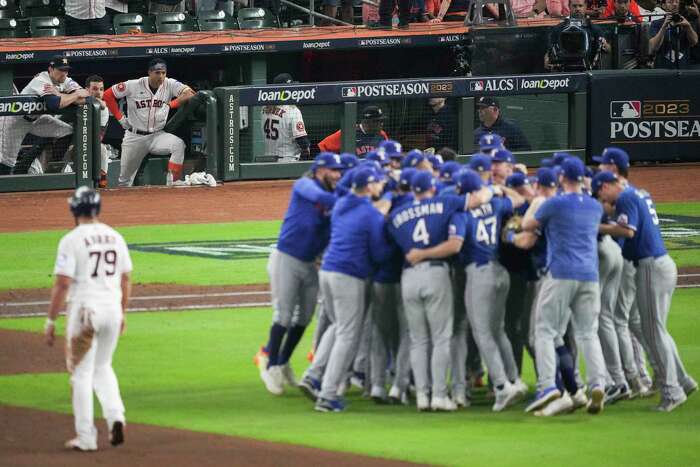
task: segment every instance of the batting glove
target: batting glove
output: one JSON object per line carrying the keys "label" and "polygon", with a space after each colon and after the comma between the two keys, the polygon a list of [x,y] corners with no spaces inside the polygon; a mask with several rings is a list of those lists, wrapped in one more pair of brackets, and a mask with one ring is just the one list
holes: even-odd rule
{"label": "batting glove", "polygon": [[132,126],[129,122],[126,116],[123,116],[119,121],[120,124],[124,130],[129,130],[133,127]]}

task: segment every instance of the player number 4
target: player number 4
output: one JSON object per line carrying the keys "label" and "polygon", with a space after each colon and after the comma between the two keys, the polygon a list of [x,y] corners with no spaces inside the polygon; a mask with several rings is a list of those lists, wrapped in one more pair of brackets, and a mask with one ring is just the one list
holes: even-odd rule
{"label": "player number 4", "polygon": [[413,230],[412,239],[414,243],[422,243],[425,245],[429,245],[430,240],[429,239],[429,235],[424,218],[418,219],[418,221]]}
{"label": "player number 4", "polygon": [[495,245],[497,240],[496,235],[496,228],[497,220],[495,216],[493,216],[488,218],[480,220],[478,224],[477,223],[476,239],[478,242],[483,243],[487,245]]}

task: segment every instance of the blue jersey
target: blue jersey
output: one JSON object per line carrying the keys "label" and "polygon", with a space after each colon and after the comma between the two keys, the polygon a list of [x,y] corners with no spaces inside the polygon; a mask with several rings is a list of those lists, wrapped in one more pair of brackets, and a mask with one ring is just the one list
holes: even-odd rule
{"label": "blue jersey", "polygon": [[438,245],[446,240],[451,236],[461,236],[458,231],[453,219],[453,214],[459,211],[463,211],[466,204],[466,197],[448,196],[439,196],[419,201],[415,200],[409,204],[405,204],[395,209],[390,213],[388,229],[391,237],[396,241],[404,255],[413,248],[426,249]]}
{"label": "blue jersey", "polygon": [[359,197],[351,193],[338,200],[331,216],[331,236],[330,243],[324,257],[321,269],[325,271],[338,272],[364,280],[370,276],[375,266],[385,261],[390,253],[390,247],[385,235],[384,220],[383,215],[371,204],[371,200],[366,197]]}
{"label": "blue jersey", "polygon": [[468,210],[464,215],[466,219],[466,238],[460,254],[460,261],[466,266],[472,263],[483,265],[497,259],[502,219],[513,214],[513,205],[509,197],[494,197],[490,202],[473,209]]}
{"label": "blue jersey", "polygon": [[[378,283],[389,284],[398,283],[400,280],[402,268],[404,261],[404,255],[396,243],[391,241],[391,248],[392,252],[387,260],[380,264],[378,268],[372,276],[373,281]],[[414,198],[412,193],[400,194],[393,194],[392,203],[392,210],[407,203],[412,202]],[[387,238],[391,238],[388,232],[388,224],[386,225],[387,233]]]}
{"label": "blue jersey", "polygon": [[628,186],[619,196],[616,202],[616,222],[635,231],[634,237],[625,239],[622,252],[624,257],[629,260],[634,261],[650,257],[659,257],[667,254],[661,235],[659,227],[659,221],[655,206],[648,192]]}
{"label": "blue jersey", "polygon": [[282,224],[276,249],[305,262],[313,261],[327,246],[330,234],[330,212],[337,198],[331,193],[325,190],[317,179],[303,176],[294,183],[289,205]]}
{"label": "blue jersey", "polygon": [[542,204],[535,214],[535,218],[541,225],[544,230],[548,247],[547,256],[547,266],[554,279],[586,281],[598,281],[598,260],[597,239],[601,216],[603,211],[601,206],[597,201],[585,194],[573,193],[568,193],[550,198]]}

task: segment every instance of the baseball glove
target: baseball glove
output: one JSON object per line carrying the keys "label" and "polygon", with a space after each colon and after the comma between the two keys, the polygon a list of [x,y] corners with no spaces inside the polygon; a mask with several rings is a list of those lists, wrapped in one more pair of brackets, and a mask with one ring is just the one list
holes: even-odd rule
{"label": "baseball glove", "polygon": [[501,240],[506,243],[508,242],[508,233],[511,232],[518,233],[522,231],[522,216],[516,215],[508,219],[508,220],[503,227],[501,233]]}

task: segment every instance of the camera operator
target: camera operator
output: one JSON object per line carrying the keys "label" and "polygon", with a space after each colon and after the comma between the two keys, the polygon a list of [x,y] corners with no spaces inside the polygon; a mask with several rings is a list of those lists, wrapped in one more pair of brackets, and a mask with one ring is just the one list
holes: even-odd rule
{"label": "camera operator", "polygon": [[[649,33],[651,37],[649,41],[650,51],[657,53],[654,64],[655,68],[687,68],[689,64],[689,50],[698,43],[698,36],[688,20],[679,13],[679,0],[664,0],[661,6],[667,13],[664,18],[652,22]],[[697,7],[693,2],[693,6],[686,7],[686,12],[697,11]]]}
{"label": "camera operator", "polygon": [[[599,53],[603,51],[607,52],[611,49],[600,28],[592,24],[586,16],[586,0],[570,0],[570,16],[558,25],[552,28],[548,41],[547,53],[544,58],[545,68],[551,71],[569,71],[590,70],[596,65]],[[565,34],[568,39],[577,36],[585,39],[586,44],[576,44],[576,50],[572,50],[572,45],[564,39]]]}
{"label": "camera operator", "polygon": [[699,41],[695,46],[690,49],[690,57],[691,67],[696,69],[700,68],[700,0],[685,0],[684,9],[684,14],[690,23],[693,29],[698,36]]}

